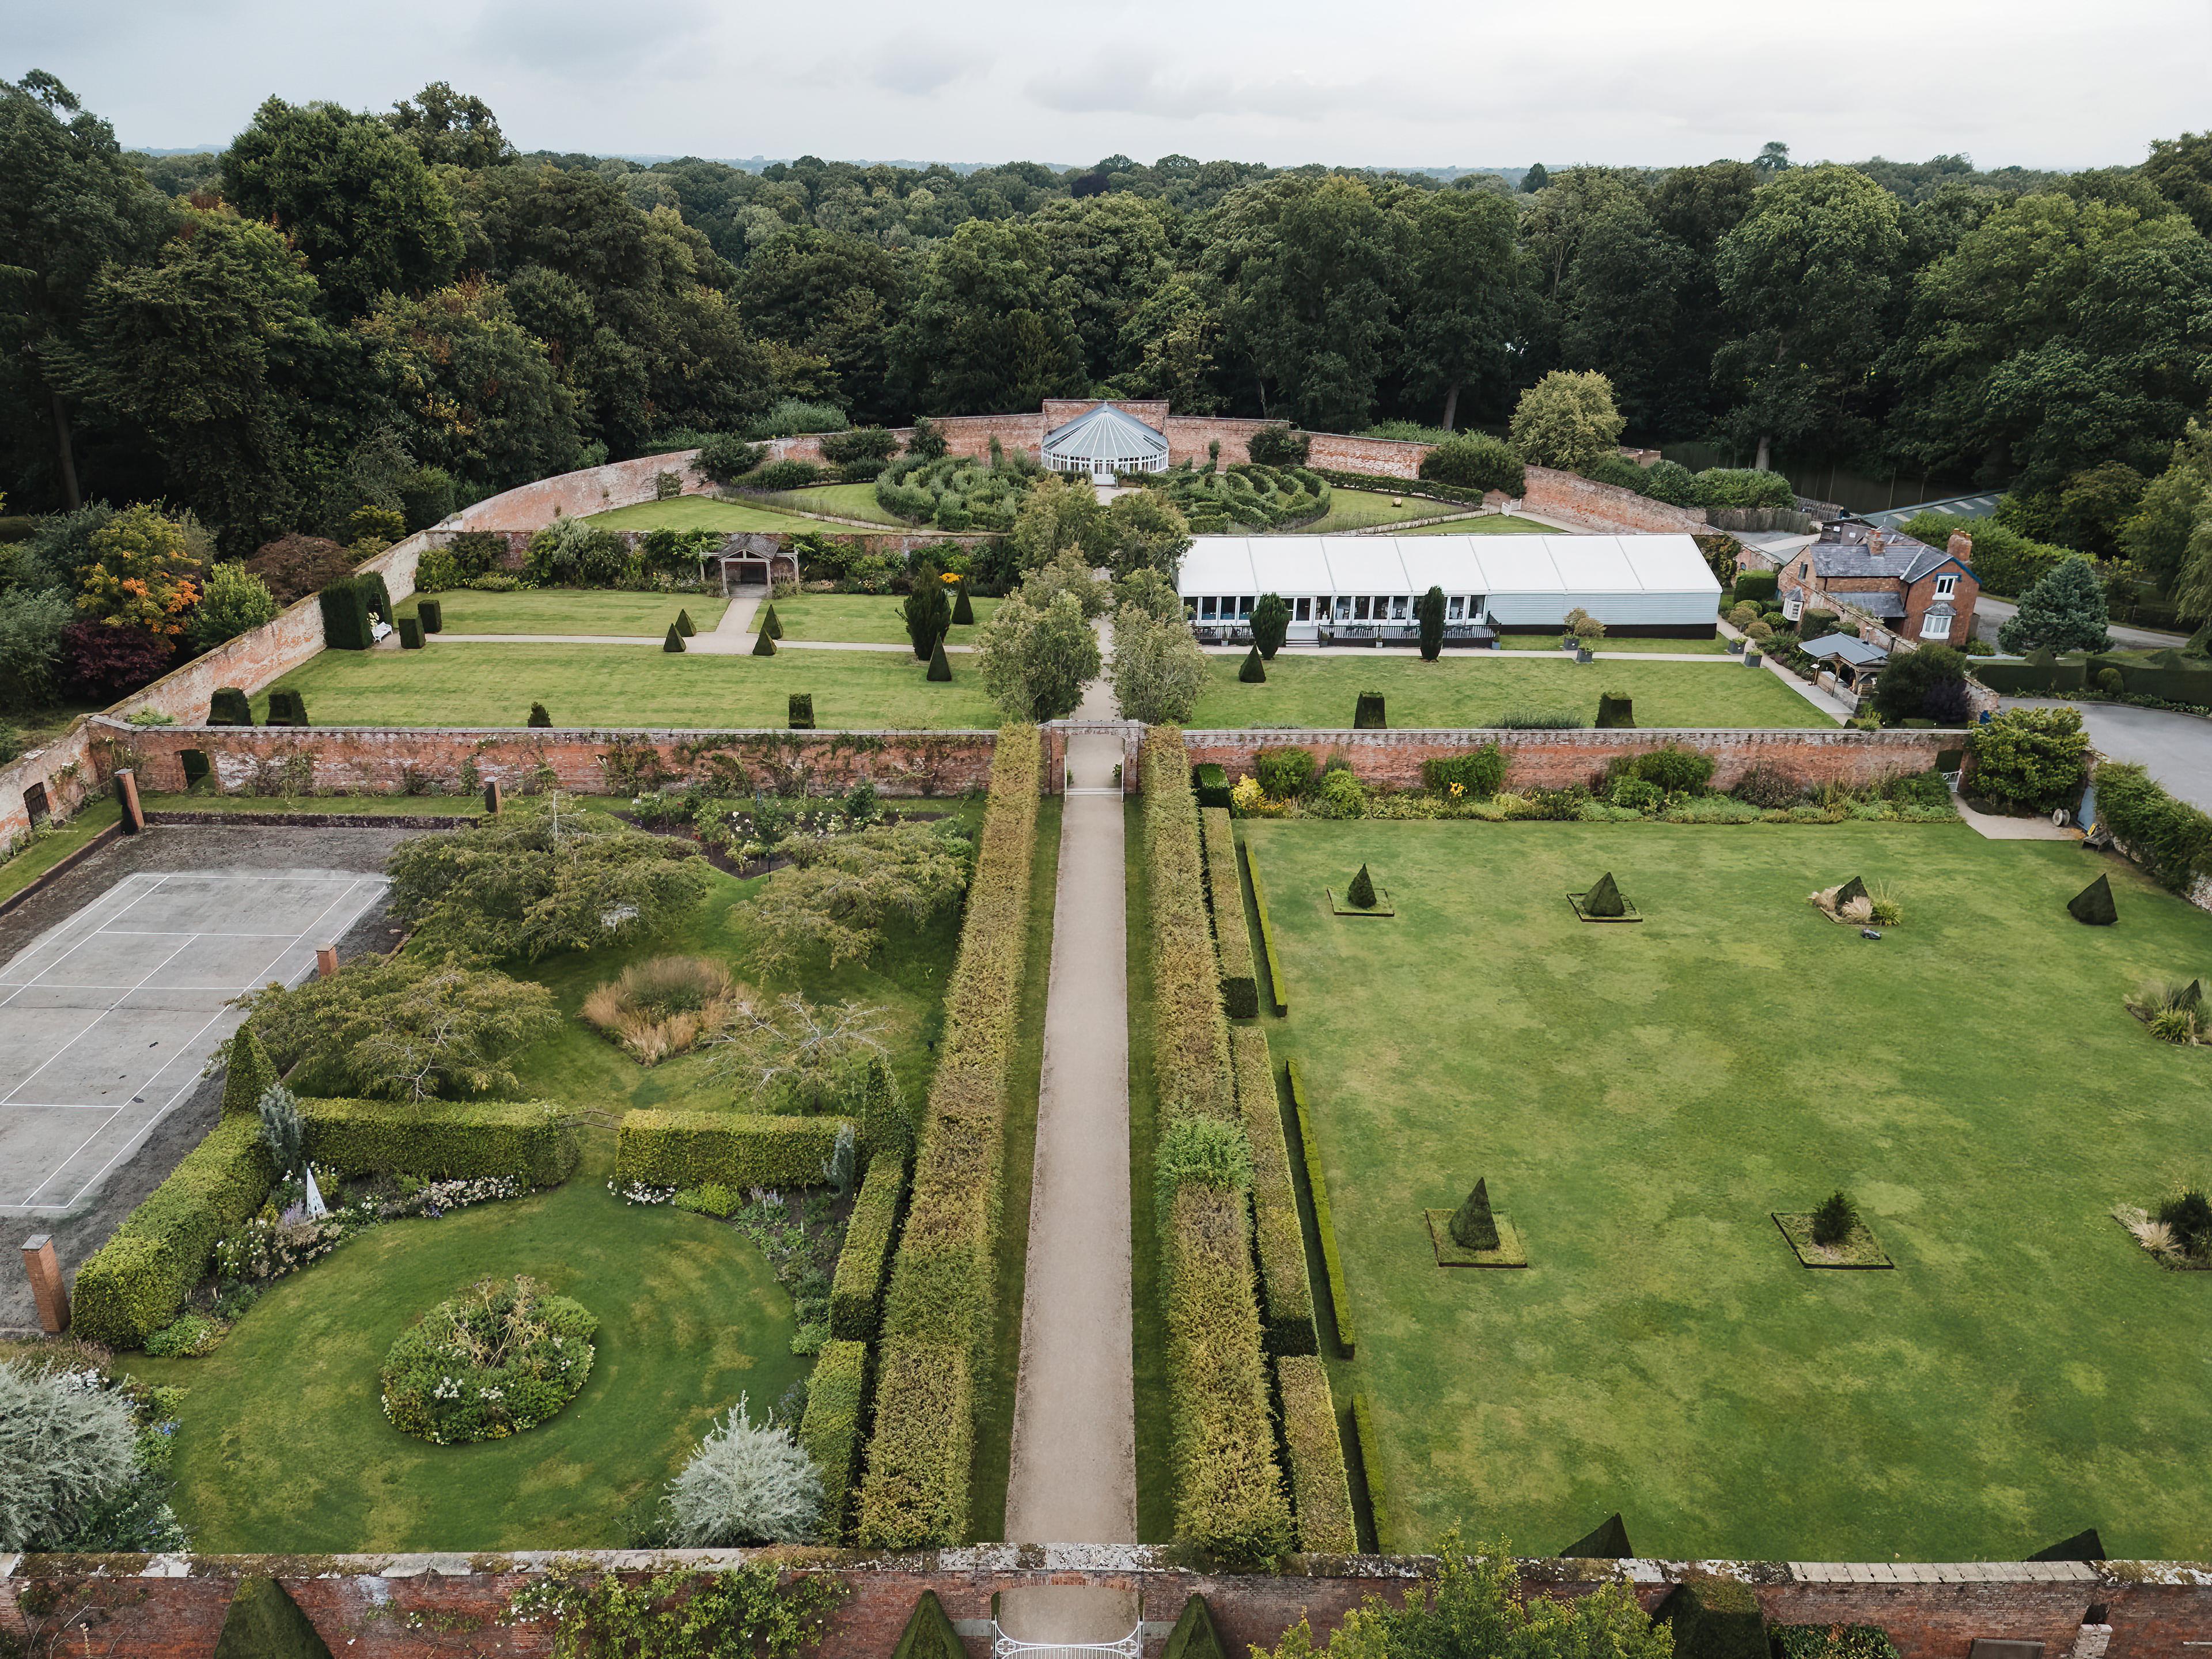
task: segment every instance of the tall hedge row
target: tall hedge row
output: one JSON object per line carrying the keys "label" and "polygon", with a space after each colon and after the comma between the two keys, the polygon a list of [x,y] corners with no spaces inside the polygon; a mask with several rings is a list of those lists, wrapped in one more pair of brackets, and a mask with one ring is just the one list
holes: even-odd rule
{"label": "tall hedge row", "polygon": [[1209,806],[1201,812],[1206,881],[1212,905],[1221,992],[1228,1015],[1248,1019],[1259,1012],[1255,962],[1244,917],[1233,826],[1227,810]]}
{"label": "tall hedge row", "polygon": [[225,1117],[123,1222],[111,1238],[81,1268],[74,1287],[74,1330],[86,1340],[112,1347],[135,1347],[173,1321],[191,1289],[206,1270],[217,1243],[260,1210],[275,1180],[258,1115]]}
{"label": "tall hedge row", "polygon": [[830,1315],[830,1334],[835,1340],[872,1340],[878,1328],[883,1288],[905,1182],[904,1159],[896,1152],[878,1152],[871,1161],[849,1219],[832,1283]]}
{"label": "tall hedge row", "polygon": [[852,1492],[858,1474],[868,1352],[865,1342],[832,1338],[821,1349],[808,1387],[807,1401],[796,1437],[820,1474],[823,1487],[823,1529],[824,1542],[839,1543],[848,1534]]}
{"label": "tall hedge row", "polygon": [[1000,732],[984,826],[957,962],[947,988],[941,1053],[929,1095],[905,1224],[884,1305],[874,1423],[854,1536],[864,1547],[911,1547],[968,1541],[970,1470],[983,1368],[992,1351],[996,1298],[995,1251],[1002,1196],[1005,1118],[1026,963],[1030,885],[1036,838],[1042,745],[1036,727],[1014,726]]}
{"label": "tall hedge row", "polygon": [[[1289,1504],[1274,1454],[1247,1192],[1189,1182],[1167,1197],[1161,1212],[1175,1531],[1178,1539],[1231,1560],[1259,1560],[1286,1551],[1295,1540]],[[1152,987],[1148,1026],[1165,1133],[1182,1117],[1203,1117],[1240,1125],[1213,945],[1206,919],[1200,847],[1200,826],[1182,734],[1171,726],[1148,730],[1142,755]]]}
{"label": "tall hedge row", "polygon": [[2154,878],[2171,890],[2186,895],[2198,880],[2212,875],[2212,816],[2169,794],[2141,765],[2107,762],[2099,766],[2094,775],[2097,818]]}
{"label": "tall hedge row", "polygon": [[1238,1104],[1249,1144],[1254,1181],[1253,1207],[1267,1347],[1276,1354],[1314,1354],[1319,1352],[1313,1299],[1280,1106],[1265,1033],[1257,1027],[1237,1027],[1231,1033]]}
{"label": "tall hedge row", "polygon": [[840,1133],[851,1121],[834,1116],[756,1115],[709,1111],[638,1109],[625,1115],[617,1130],[617,1180],[658,1188],[690,1188],[713,1183],[737,1189],[820,1185]]}
{"label": "tall hedge row", "polygon": [[562,1122],[567,1109],[550,1102],[426,1102],[413,1104],[343,1099],[308,1099],[301,1102],[309,1158],[349,1174],[399,1174],[434,1179],[463,1179],[501,1176],[519,1176],[536,1188],[557,1184],[574,1170],[580,1154],[575,1134]]}
{"label": "tall hedge row", "polygon": [[1312,1553],[1350,1553],[1357,1550],[1357,1535],[1347,1471],[1326,1369],[1318,1356],[1284,1355],[1276,1362],[1300,1549]]}

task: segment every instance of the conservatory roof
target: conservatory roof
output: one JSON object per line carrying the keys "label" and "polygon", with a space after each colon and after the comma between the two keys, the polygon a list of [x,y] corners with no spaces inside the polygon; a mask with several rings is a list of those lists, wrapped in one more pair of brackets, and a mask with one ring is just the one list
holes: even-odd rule
{"label": "conservatory roof", "polygon": [[1166,457],[1170,446],[1164,434],[1111,404],[1104,402],[1046,434],[1042,445],[1045,456],[1063,461],[1098,462],[1107,470],[1139,459]]}

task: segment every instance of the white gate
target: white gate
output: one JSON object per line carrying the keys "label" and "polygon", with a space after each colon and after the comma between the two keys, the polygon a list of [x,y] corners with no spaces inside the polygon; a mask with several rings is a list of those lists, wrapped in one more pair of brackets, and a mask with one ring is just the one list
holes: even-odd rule
{"label": "white gate", "polygon": [[993,1653],[995,1659],[1141,1659],[1143,1645],[1143,1627],[1140,1623],[1127,1636],[1115,1642],[1101,1644],[1031,1643],[1012,1638],[994,1620]]}

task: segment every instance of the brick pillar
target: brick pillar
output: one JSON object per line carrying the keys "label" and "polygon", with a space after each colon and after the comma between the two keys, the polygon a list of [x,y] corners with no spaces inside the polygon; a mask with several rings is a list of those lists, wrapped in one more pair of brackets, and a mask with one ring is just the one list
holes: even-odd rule
{"label": "brick pillar", "polygon": [[503,804],[503,797],[501,783],[495,779],[487,782],[484,787],[483,798],[486,812],[496,817],[501,813]]}
{"label": "brick pillar", "polygon": [[142,832],[146,826],[133,769],[125,768],[116,770],[112,777],[122,811],[122,827],[126,834],[135,835]]}
{"label": "brick pillar", "polygon": [[31,1285],[42,1329],[52,1335],[67,1331],[70,1319],[68,1292],[50,1235],[42,1233],[27,1238],[21,1248],[24,1267]]}
{"label": "brick pillar", "polygon": [[316,952],[316,966],[319,977],[327,978],[335,975],[338,969],[338,958],[335,945],[319,946]]}

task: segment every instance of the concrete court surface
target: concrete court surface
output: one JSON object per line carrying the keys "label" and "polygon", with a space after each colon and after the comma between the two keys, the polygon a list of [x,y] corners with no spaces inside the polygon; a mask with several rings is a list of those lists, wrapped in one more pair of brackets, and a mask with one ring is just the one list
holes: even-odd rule
{"label": "concrete court surface", "polygon": [[0,969],[0,1216],[62,1216],[143,1143],[167,1112],[192,1091],[209,1058],[243,1018],[230,1000],[272,981],[293,984],[312,972],[317,947],[336,942],[384,893],[383,877],[333,869],[127,873],[97,899],[49,929]]}

